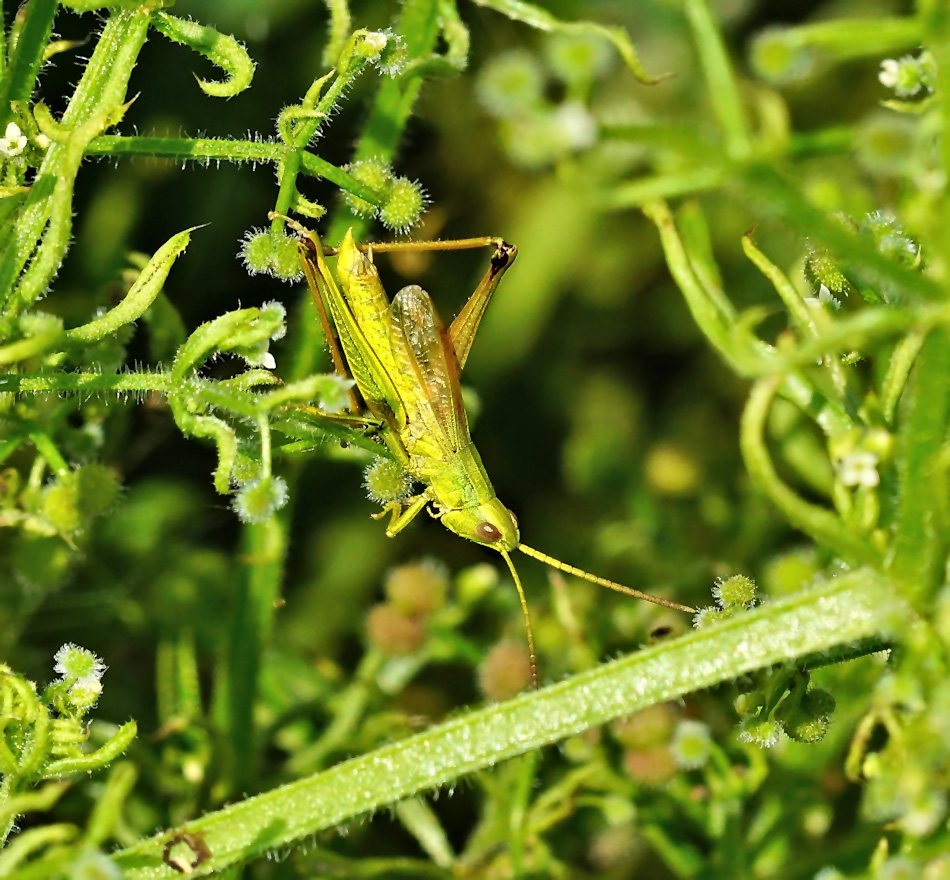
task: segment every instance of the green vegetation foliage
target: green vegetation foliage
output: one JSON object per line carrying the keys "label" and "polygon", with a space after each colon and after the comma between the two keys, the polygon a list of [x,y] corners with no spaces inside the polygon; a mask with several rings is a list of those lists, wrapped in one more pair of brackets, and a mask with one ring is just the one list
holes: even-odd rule
{"label": "green vegetation foliage", "polygon": [[[945,0],[805,4],[660,0],[631,3],[502,0],[304,1],[32,0],[3,6],[0,93],[0,876],[16,878],[322,877],[879,878],[950,876],[950,588],[946,581],[950,543],[950,7]],[[360,240],[502,235],[520,249],[482,324],[464,380],[475,443],[528,542],[576,565],[700,608],[694,622],[521,561],[535,626],[542,688],[532,690],[518,598],[497,556],[420,520],[391,542],[368,514],[410,487],[370,433],[324,416],[346,409],[350,383],[333,373],[284,217],[307,223],[331,246],[352,226]],[[420,282],[451,317],[485,271],[482,253],[378,255],[388,289]]]}

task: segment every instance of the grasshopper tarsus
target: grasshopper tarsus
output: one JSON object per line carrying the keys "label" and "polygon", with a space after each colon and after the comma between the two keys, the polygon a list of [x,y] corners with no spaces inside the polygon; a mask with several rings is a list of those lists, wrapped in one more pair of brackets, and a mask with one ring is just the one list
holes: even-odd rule
{"label": "grasshopper tarsus", "polygon": [[495,253],[491,259],[491,272],[492,276],[497,275],[509,267],[514,260],[517,254],[517,247],[499,239]]}

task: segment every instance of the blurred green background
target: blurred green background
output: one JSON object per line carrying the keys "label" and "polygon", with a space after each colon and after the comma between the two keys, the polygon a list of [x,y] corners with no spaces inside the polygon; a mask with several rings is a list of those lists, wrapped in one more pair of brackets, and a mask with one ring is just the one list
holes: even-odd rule
{"label": "blurred green background", "polygon": [[[432,202],[413,238],[500,235],[521,250],[482,326],[463,380],[473,400],[473,436],[499,495],[517,515],[525,542],[584,569],[690,604],[706,604],[714,579],[742,571],[774,596],[796,588],[817,569],[808,549],[747,483],[738,450],[737,423],[747,390],[702,338],[667,270],[655,229],[638,211],[605,207],[603,195],[656,166],[649,150],[609,135],[610,127],[666,118],[701,136],[716,128],[688,29],[678,4],[661,0],[563,0],[544,5],[559,17],[623,25],[630,33],[649,72],[671,75],[652,85],[638,84],[609,45],[587,45],[589,77],[569,80],[571,45],[470,4],[460,10],[472,36],[469,69],[458,77],[426,82],[394,164],[397,173],[421,181]],[[112,513],[99,522],[78,555],[56,539],[40,539],[3,588],[11,598],[0,628],[0,653],[31,678],[46,680],[53,652],[66,640],[92,649],[110,665],[97,717],[119,721],[135,716],[145,740],[158,728],[155,653],[191,633],[207,696],[242,569],[239,522],[210,480],[216,459],[210,446],[181,437],[162,401],[90,401],[83,408],[103,411],[104,461],[121,473],[124,489]],[[381,598],[384,575],[393,565],[430,556],[454,574],[485,562],[499,571],[494,595],[470,624],[474,640],[486,649],[503,638],[524,639],[516,594],[496,555],[460,540],[424,516],[390,541],[361,485],[364,454],[329,443],[312,455],[276,466],[294,472],[289,553],[271,653],[265,661],[262,723],[346,679],[362,657],[366,611]],[[164,287],[189,330],[227,310],[277,299],[289,306],[291,342],[301,321],[316,321],[303,287],[247,275],[236,253],[246,230],[264,225],[277,193],[272,168],[134,160],[88,162],[77,180],[75,242],[46,306],[69,319],[113,298],[129,251],[152,252],[182,228],[203,224]],[[298,100],[321,71],[327,14],[323,4],[293,0],[193,0],[174,10],[238,36],[258,65],[252,89],[224,102],[203,96],[192,76],[218,76],[185,48],[152,36],[131,84],[138,97],[119,128],[125,132],[269,138],[279,109]],[[714,5],[751,101],[774,102],[777,88],[796,131],[847,123],[872,124],[883,96],[875,60],[816,65],[807,78],[770,87],[752,79],[747,58],[752,37],[770,27],[833,16],[898,14],[904,4],[877,2],[784,3],[723,0]],[[553,613],[550,573],[536,561],[518,560],[537,626],[542,680],[553,681],[586,663],[635,649],[660,625],[687,628],[689,621],[572,580],[567,587],[585,649],[568,652],[563,616]],[[701,196],[728,294],[739,309],[764,304],[766,328],[782,326],[773,291],[741,253],[740,237],[755,225],[757,244],[781,267],[796,267],[806,244],[797,234],[756,216],[727,190]],[[485,269],[488,253],[439,254],[416,261],[378,259],[388,290],[420,282],[447,317],[455,314]],[[799,166],[801,188],[821,203],[857,216],[880,205],[897,184],[844,154]],[[396,706],[432,719],[480,697],[473,665],[458,657],[429,665]],[[369,71],[351,93],[314,150],[335,165],[347,163],[379,74]],[[80,70],[67,52],[44,71],[39,92],[57,113]],[[386,28],[396,11],[392,2],[354,2],[354,27]],[[539,94],[545,111],[529,118],[518,98],[506,116],[498,112],[497,89]],[[95,18],[63,12],[56,25],[63,39],[93,39]],[[470,790],[441,805],[452,832],[464,837]],[[204,799],[181,796],[176,809],[150,808],[159,825],[183,817]],[[309,180],[305,194],[337,211],[339,196],[331,184]],[[380,853],[399,851],[406,843],[393,827],[372,842]],[[147,331],[140,326],[130,344],[130,362],[148,361]],[[706,717],[730,726],[730,708],[699,697]],[[805,431],[798,439],[806,459],[817,440]],[[340,752],[359,751],[374,741],[367,733]],[[791,763],[808,747],[789,745]],[[376,225],[370,238],[393,237]]]}

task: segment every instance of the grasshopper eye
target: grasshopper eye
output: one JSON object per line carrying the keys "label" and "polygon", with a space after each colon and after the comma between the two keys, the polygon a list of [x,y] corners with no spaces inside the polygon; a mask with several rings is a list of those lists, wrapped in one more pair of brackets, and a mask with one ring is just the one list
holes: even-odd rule
{"label": "grasshopper eye", "polygon": [[486,521],[480,523],[474,528],[474,532],[478,540],[486,542],[495,542],[501,539],[502,535],[499,529],[490,523]]}

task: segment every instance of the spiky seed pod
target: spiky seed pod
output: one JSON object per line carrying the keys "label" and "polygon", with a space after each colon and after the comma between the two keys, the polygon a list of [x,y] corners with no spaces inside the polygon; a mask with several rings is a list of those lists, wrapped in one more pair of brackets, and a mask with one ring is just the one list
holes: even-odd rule
{"label": "spiky seed pod", "polygon": [[417,224],[427,203],[427,198],[420,183],[401,177],[394,180],[385,201],[379,211],[379,218],[386,227],[396,232],[405,233]]}
{"label": "spiky seed pod", "polygon": [[249,231],[242,242],[239,254],[242,259],[249,274],[267,274],[286,281],[297,281],[303,276],[298,255],[298,245],[295,238],[269,229],[255,229]]}
{"label": "spiky seed pod", "polygon": [[[378,196],[380,203],[386,199],[392,187],[394,176],[390,164],[385,160],[378,158],[370,158],[352,163],[345,168],[353,178],[373,191]],[[378,206],[345,191],[343,195],[345,202],[350,209],[359,216],[368,217],[375,216]]]}
{"label": "spiky seed pod", "polygon": [[280,477],[269,475],[240,487],[233,500],[233,508],[242,522],[253,523],[262,522],[286,504],[288,497],[287,483]]}
{"label": "spiky seed pod", "polygon": [[363,484],[368,496],[371,500],[384,506],[407,498],[414,482],[408,472],[397,463],[389,459],[378,457],[364,470],[364,477]]}
{"label": "spiky seed pod", "polygon": [[753,580],[744,575],[736,575],[727,579],[717,581],[713,589],[713,596],[719,606],[725,608],[741,606],[750,607],[754,603],[756,595],[756,586]]}

